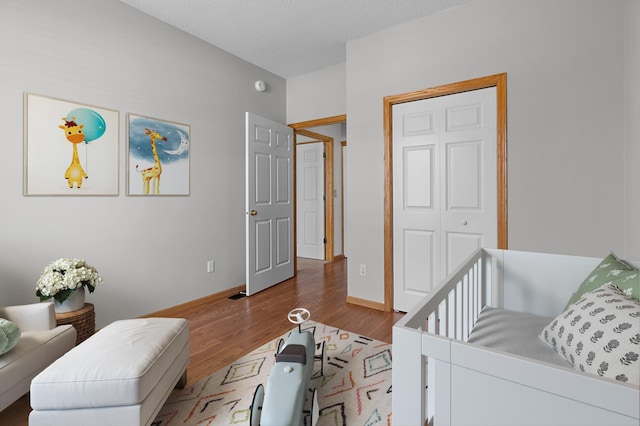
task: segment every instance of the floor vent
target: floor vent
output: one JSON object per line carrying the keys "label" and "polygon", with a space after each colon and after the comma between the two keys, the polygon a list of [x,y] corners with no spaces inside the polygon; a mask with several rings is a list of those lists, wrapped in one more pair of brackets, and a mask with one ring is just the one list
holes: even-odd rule
{"label": "floor vent", "polygon": [[240,292],[231,296],[229,296],[229,299],[236,300],[242,298],[246,296],[246,293],[244,292]]}

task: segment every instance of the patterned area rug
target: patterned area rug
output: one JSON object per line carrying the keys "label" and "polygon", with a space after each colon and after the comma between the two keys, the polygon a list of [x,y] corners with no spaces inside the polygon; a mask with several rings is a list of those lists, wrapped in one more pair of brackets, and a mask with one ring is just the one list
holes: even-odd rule
{"label": "patterned area rug", "polygon": [[[320,376],[320,361],[316,361],[311,387],[317,387],[320,411],[319,426],[368,425],[391,425],[391,345],[316,322],[309,321],[301,327],[312,332],[318,349],[317,356],[321,353],[319,346],[325,340],[325,352],[324,375]],[[174,390],[155,420],[152,426],[203,425],[249,425],[250,407],[256,387],[261,383],[266,387],[267,379],[275,360],[274,355],[280,338],[277,338],[200,381],[181,390]],[[311,392],[307,394],[307,409],[310,403]],[[280,337],[286,339],[289,332]]]}

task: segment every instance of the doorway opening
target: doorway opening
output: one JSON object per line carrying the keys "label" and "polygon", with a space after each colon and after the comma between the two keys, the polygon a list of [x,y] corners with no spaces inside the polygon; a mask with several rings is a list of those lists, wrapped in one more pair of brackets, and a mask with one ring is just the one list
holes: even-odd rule
{"label": "doorway opening", "polygon": [[[343,226],[344,198],[343,193],[342,170],[344,166],[343,154],[347,142],[339,138],[342,148],[339,155],[339,160],[336,165],[334,146],[336,142],[335,132],[331,132],[332,136],[324,135],[321,127],[337,125],[345,126],[346,120],[346,114],[313,120],[289,124],[294,130],[294,158],[297,158],[297,151],[298,139],[305,143],[310,139],[323,143],[325,152],[324,183],[325,204],[324,209],[324,229],[325,241],[324,261],[332,261],[344,257],[344,233]],[[296,218],[298,202],[297,197],[297,189],[298,177],[294,176],[294,194],[295,200],[294,204],[296,211],[293,218]],[[294,228],[294,241],[298,241],[297,222]],[[339,172],[339,179],[335,178],[336,167]],[[336,229],[340,230],[336,238]]]}

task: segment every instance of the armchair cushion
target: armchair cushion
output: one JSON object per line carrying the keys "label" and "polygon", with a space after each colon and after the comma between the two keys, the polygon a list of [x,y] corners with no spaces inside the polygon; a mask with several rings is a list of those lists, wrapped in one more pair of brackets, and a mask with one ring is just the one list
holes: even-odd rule
{"label": "armchair cushion", "polygon": [[17,343],[20,337],[21,333],[20,329],[12,322],[3,318],[0,318],[0,356],[10,351]]}
{"label": "armchair cushion", "polygon": [[8,352],[0,356],[0,411],[28,392],[31,381],[34,377],[75,345],[77,334],[75,329],[71,324],[56,326],[56,321],[53,302],[4,307],[0,307],[0,317],[12,322],[20,329],[21,334],[14,348]]}
{"label": "armchair cushion", "polygon": [[15,323],[22,332],[33,331],[51,330],[57,327],[53,302],[46,302],[44,303],[36,303],[24,305],[20,305],[5,307],[0,307],[0,317],[5,318]]}

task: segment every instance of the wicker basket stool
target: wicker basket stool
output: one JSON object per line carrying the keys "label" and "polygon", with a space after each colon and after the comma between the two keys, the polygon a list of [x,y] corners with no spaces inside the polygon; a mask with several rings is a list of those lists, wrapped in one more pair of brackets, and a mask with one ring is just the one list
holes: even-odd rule
{"label": "wicker basket stool", "polygon": [[94,305],[86,302],[83,308],[75,311],[60,313],[56,313],[56,321],[57,325],[69,324],[73,325],[77,332],[76,346],[95,333],[95,316]]}

